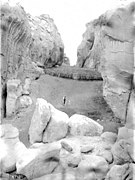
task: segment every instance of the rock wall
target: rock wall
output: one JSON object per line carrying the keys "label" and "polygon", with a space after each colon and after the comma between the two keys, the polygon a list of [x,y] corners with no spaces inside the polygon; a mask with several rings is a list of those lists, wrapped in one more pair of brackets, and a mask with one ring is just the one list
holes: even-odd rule
{"label": "rock wall", "polygon": [[78,48],[78,55],[77,66],[82,67],[86,67],[100,71],[102,75],[104,83],[103,86],[103,93],[106,100],[117,117],[121,119],[124,123],[126,121],[128,112],[128,104],[130,100],[130,96],[134,90],[133,85],[133,77],[134,57],[133,46],[134,48],[135,32],[134,22],[135,16],[135,3],[132,3],[127,6],[123,6],[115,10],[109,11],[104,14],[94,21],[87,24],[87,28],[85,33],[84,33],[82,42]]}
{"label": "rock wall", "polygon": [[56,65],[61,65],[63,61],[64,51],[64,46],[60,35],[58,31],[56,26],[51,18],[47,15],[42,15],[38,17],[33,17],[25,12],[23,8],[19,5],[12,6],[8,3],[4,3],[1,7],[1,80],[2,90],[1,94],[2,98],[1,106],[3,114],[2,116],[6,116],[6,103],[7,89],[6,84],[9,79],[20,79],[22,84],[24,83],[26,77],[31,79],[35,79],[39,77],[39,76],[44,71],[40,68],[48,67],[52,67]]}

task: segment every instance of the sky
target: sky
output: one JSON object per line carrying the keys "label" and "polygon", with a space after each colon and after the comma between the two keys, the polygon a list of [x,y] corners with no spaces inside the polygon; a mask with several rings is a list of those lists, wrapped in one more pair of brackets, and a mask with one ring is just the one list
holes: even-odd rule
{"label": "sky", "polygon": [[52,19],[53,17],[55,25],[57,26],[58,30],[61,35],[65,48],[65,52],[67,57],[69,57],[71,65],[75,64],[77,60],[77,48],[81,42],[82,40],[82,35],[85,31],[86,29],[85,24],[98,17],[105,12],[110,9],[112,9],[119,5],[119,4],[131,2],[130,0],[12,0],[10,1],[18,2],[22,5],[27,13],[29,13],[34,16],[38,16],[42,14],[49,14]]}

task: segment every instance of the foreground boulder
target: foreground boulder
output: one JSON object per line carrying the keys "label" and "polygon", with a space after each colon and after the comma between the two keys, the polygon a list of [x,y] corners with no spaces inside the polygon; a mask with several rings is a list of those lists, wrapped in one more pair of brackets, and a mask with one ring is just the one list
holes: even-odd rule
{"label": "foreground boulder", "polygon": [[88,155],[87,154],[86,159],[82,160],[79,165],[78,167],[78,171],[79,171],[82,177],[84,177],[84,179],[101,179],[105,178],[107,171],[108,173],[108,168],[109,168],[108,164],[104,158],[99,156],[92,155]]}
{"label": "foreground boulder", "polygon": [[19,174],[22,174],[26,176],[29,180],[40,177],[41,176],[52,173],[54,170],[59,164],[59,155],[60,147],[61,147],[59,143],[54,143],[50,144],[43,144],[35,146],[33,145],[32,147],[28,149],[26,153],[24,153],[20,158],[19,157],[16,165],[17,169],[17,173]]}
{"label": "foreground boulder", "polygon": [[64,172],[62,173],[57,173],[46,175],[38,178],[32,179],[35,180],[54,180],[52,179],[57,180],[76,180],[76,177],[78,179],[77,180],[82,180],[80,177],[80,179],[77,177],[76,176],[75,173],[70,172],[72,173],[68,172]]}
{"label": "foreground boulder", "polygon": [[49,105],[44,99],[38,98],[36,104],[35,110],[33,116],[31,120],[30,128],[29,129],[29,133],[30,143],[32,144],[36,142],[42,142],[43,132],[46,128],[46,127],[50,120],[51,114],[50,110]]}
{"label": "foreground boulder", "polygon": [[69,122],[69,124],[70,134],[76,136],[92,136],[101,135],[103,130],[103,126],[102,126],[98,123],[91,119],[83,115],[75,114],[74,115],[70,117]]}
{"label": "foreground boulder", "polygon": [[[86,31],[83,35],[83,39],[82,42],[78,48],[78,55],[77,66],[82,67],[86,67],[91,69],[98,70],[101,74],[103,78],[104,83],[103,84],[103,94],[107,102],[113,111],[116,117],[120,118],[123,123],[127,120],[133,122],[133,117],[132,108],[129,108],[130,113],[127,113],[128,109],[128,105],[133,85],[133,78],[134,56],[134,50],[133,52],[135,36],[134,35],[134,24],[135,4],[134,2],[126,6],[123,6],[117,9],[109,11],[102,15],[97,19],[91,22],[86,25]],[[133,105],[133,99],[129,106],[129,107]]]}
{"label": "foreground boulder", "polygon": [[43,142],[51,142],[59,140],[65,137],[66,137],[66,136],[68,132],[68,126],[69,118],[67,114],[63,112],[58,110],[55,108],[50,104],[49,104],[51,116],[51,118],[46,129],[45,130],[43,136]]}
{"label": "foreground boulder", "polygon": [[134,179],[134,164],[125,164],[123,165],[114,165],[110,170],[107,175],[105,180],[114,180],[129,179]]}
{"label": "foreground boulder", "polygon": [[19,133],[18,129],[14,127],[10,124],[6,124],[4,125],[0,125],[0,145],[1,149],[0,158],[1,163],[0,164],[0,171],[5,172],[10,172],[15,170],[16,166],[17,159],[22,156],[22,155],[27,149],[23,143],[19,141]]}
{"label": "foreground boulder", "polygon": [[[114,159],[114,163],[119,165],[124,164],[129,162],[133,162],[132,157],[130,154],[129,149],[131,149],[131,152],[134,152],[132,151],[133,147],[133,146],[129,144],[129,141],[122,139],[120,140],[113,145],[112,150],[111,149]],[[128,148],[129,146],[130,148]]]}
{"label": "foreground boulder", "polygon": [[32,118],[29,130],[29,135],[30,143],[32,144],[36,142],[43,142],[48,143],[56,141],[66,137],[66,136],[68,132],[68,124],[69,118],[67,114],[54,108],[53,106],[43,99],[42,98],[38,98],[36,104],[35,110]]}

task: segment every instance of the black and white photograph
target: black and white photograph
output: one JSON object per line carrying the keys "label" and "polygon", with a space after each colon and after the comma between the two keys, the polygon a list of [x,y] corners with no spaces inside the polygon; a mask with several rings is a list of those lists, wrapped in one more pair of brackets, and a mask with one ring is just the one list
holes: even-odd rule
{"label": "black and white photograph", "polygon": [[0,180],[135,180],[135,0],[1,0],[0,5],[0,72],[1,76],[0,81],[1,85],[0,92],[1,96],[0,107]]}

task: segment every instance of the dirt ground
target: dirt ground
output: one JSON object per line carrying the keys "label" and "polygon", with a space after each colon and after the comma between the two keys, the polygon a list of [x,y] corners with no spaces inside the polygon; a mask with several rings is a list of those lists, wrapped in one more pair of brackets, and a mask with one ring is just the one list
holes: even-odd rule
{"label": "dirt ground", "polygon": [[[108,131],[117,132],[119,126],[120,127],[121,125],[118,119],[114,117],[113,113],[105,101],[102,94],[102,81],[81,81],[69,79],[60,78],[52,76],[47,75],[43,75],[37,80],[32,82],[31,87],[31,93],[30,95],[33,101],[33,105],[30,107],[26,109],[21,109],[21,110],[17,112],[16,116],[9,118],[3,119],[2,123],[10,123],[14,126],[18,128],[20,133],[20,139],[28,148],[29,144],[28,137],[28,132],[31,120],[35,106],[36,99],[39,98],[43,98],[53,105],[58,109],[65,112],[70,116],[76,113],[85,115],[97,121],[104,126],[104,131]],[[65,104],[63,100],[63,99],[64,95],[66,97]]]}

